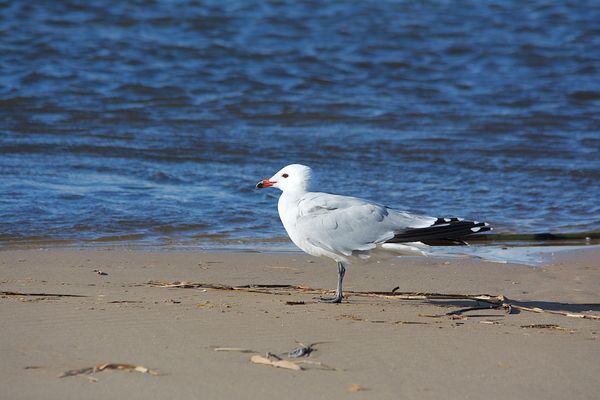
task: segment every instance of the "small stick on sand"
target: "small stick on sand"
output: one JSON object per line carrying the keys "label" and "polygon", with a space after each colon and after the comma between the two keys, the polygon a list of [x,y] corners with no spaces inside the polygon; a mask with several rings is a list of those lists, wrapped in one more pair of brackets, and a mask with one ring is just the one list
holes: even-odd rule
{"label": "small stick on sand", "polygon": [[0,291],[0,295],[5,296],[23,296],[46,297],[89,297],[84,295],[71,294],[67,294],[45,293],[28,293],[9,291]]}

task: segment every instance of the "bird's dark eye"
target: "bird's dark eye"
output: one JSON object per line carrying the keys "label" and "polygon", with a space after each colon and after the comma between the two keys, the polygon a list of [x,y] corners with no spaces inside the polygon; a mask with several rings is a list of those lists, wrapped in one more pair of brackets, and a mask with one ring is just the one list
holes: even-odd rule
{"label": "bird's dark eye", "polygon": [[287,178],[289,175],[286,173],[282,174],[283,179],[284,178]]}

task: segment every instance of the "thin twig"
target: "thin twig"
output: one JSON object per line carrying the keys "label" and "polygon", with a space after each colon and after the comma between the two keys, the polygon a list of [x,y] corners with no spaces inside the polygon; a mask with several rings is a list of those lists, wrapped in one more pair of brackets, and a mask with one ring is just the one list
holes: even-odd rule
{"label": "thin twig", "polygon": [[449,316],[456,315],[460,315],[470,311],[486,310],[497,309],[501,307],[501,305],[491,305],[493,306],[477,307],[472,307],[464,308],[446,313],[445,315]]}
{"label": "thin twig", "polygon": [[89,297],[85,295],[70,294],[66,294],[44,293],[28,293],[9,291],[0,291],[0,295],[9,296],[22,296],[45,297]]}

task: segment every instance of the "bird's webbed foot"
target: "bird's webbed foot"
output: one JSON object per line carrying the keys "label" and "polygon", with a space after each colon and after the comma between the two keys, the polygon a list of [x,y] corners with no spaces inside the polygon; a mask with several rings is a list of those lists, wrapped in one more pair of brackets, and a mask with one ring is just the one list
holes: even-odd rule
{"label": "bird's webbed foot", "polygon": [[341,303],[343,298],[344,297],[340,294],[336,293],[336,295],[331,297],[327,296],[323,296],[319,298],[319,302],[326,303]]}

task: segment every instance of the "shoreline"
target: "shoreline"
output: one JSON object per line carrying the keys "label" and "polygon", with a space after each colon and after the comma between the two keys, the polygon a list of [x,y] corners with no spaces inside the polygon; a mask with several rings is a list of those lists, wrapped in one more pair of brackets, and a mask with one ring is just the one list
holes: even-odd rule
{"label": "shoreline", "polygon": [[[38,237],[16,238],[10,238],[6,235],[0,238],[0,251],[9,250],[62,249],[99,249],[108,248],[130,250],[142,250],[154,247],[160,251],[220,251],[249,252],[258,251],[266,253],[284,251],[301,251],[292,244],[287,236],[278,236],[267,238],[227,238],[215,239],[208,235],[204,238],[197,237],[192,239],[181,236],[174,238],[154,237],[143,234],[122,234],[124,235],[109,236],[90,239],[55,239]],[[581,246],[593,246],[600,245],[600,231],[583,231],[583,232],[501,233],[488,233],[471,237],[468,241],[472,246],[546,247]]]}
{"label": "shoreline", "polygon": [[[568,242],[518,243],[492,244],[484,242],[476,242],[467,246],[432,247],[432,252],[424,258],[440,259],[444,258],[475,259],[486,262],[521,265],[529,267],[540,267],[551,262],[555,256],[566,255],[579,252],[600,251],[600,244],[593,243],[573,244]],[[16,251],[83,251],[100,252],[113,251],[146,253],[153,254],[164,253],[168,254],[189,253],[212,254],[248,254],[309,256],[288,240],[276,247],[252,246],[245,244],[238,246],[226,246],[208,245],[203,247],[188,245],[156,245],[125,242],[111,243],[73,243],[69,246],[62,242],[52,242],[16,244],[0,246],[0,253]]]}
{"label": "shoreline", "polygon": [[[297,286],[333,290],[336,280],[334,263],[297,253],[177,252],[110,249],[0,250],[0,316],[2,320],[0,348],[5,360],[0,367],[0,383],[7,399],[43,399],[127,397],[132,398],[241,398],[283,395],[292,399],[318,398],[339,399],[351,396],[366,398],[485,398],[577,399],[592,398],[599,389],[600,320],[577,318],[551,313],[496,309],[461,310],[486,304],[463,300],[407,300],[350,295],[341,305],[317,303],[314,293],[293,288]],[[541,308],[551,311],[600,316],[600,248],[592,246],[584,250],[558,252],[549,263],[536,268],[461,258],[405,258],[364,266],[351,266],[346,277],[347,291],[390,291],[397,286],[401,292],[460,293],[502,295],[524,306]],[[264,357],[268,351],[283,357],[299,343],[315,344],[304,370],[293,371],[249,362],[254,353],[216,352],[216,347],[249,349]],[[292,285],[293,289],[256,291],[151,286],[150,282],[186,282],[233,286],[256,285]],[[146,367],[159,374],[108,370],[87,375],[59,378],[62,373],[103,363],[124,363]]]}

